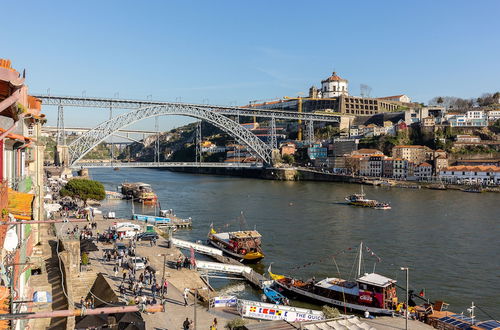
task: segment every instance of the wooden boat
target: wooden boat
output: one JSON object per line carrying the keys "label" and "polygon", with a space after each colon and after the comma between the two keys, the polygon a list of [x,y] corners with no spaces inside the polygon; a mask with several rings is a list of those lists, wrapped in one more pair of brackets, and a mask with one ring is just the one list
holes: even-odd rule
{"label": "wooden boat", "polygon": [[391,209],[390,203],[380,202],[376,200],[367,199],[366,196],[363,191],[363,187],[361,185],[361,193],[357,194],[353,194],[346,197],[345,198],[349,205],[367,207],[376,209],[380,209],[384,210]]}
{"label": "wooden boat", "polygon": [[135,201],[149,205],[155,205],[157,202],[157,196],[154,192],[150,185],[142,182],[135,183],[123,183],[121,187],[122,193],[126,199],[132,199]]}
{"label": "wooden boat", "polygon": [[282,305],[288,305],[288,299],[280,293],[276,291],[268,286],[265,286],[263,290],[267,300],[272,303]]}
{"label": "wooden boat", "polygon": [[384,315],[392,315],[396,310],[398,303],[398,299],[396,293],[396,280],[391,279],[382,275],[374,273],[360,275],[361,269],[362,251],[363,247],[361,242],[360,249],[358,267],[358,275],[356,280],[352,281],[334,277],[329,277],[317,282],[313,279],[305,281],[288,276],[273,274],[270,269],[268,271],[275,284],[284,295],[294,298],[302,298],[320,304],[326,304],[361,312],[367,311],[373,314]]}
{"label": "wooden boat", "polygon": [[212,227],[208,235],[208,242],[230,256],[242,262],[257,262],[264,258],[264,255],[261,248],[261,235],[255,230],[217,233]]}

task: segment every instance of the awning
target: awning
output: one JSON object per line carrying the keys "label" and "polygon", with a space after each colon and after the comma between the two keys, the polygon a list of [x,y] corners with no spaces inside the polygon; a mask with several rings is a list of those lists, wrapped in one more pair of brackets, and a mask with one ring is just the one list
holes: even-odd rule
{"label": "awning", "polygon": [[[9,300],[10,292],[9,288],[1,286],[0,287],[0,314],[6,314],[10,313],[10,302]],[[0,329],[10,329],[9,322],[9,320],[0,320]]]}
{"label": "awning", "polygon": [[[21,135],[13,133],[8,133],[6,137],[7,138],[14,140],[17,140],[23,142],[31,142],[32,140],[31,138]],[[0,128],[0,134],[4,133],[6,130],[2,128]]]}
{"label": "awning", "polygon": [[13,190],[9,188],[8,193],[8,204],[7,208],[10,213],[14,215],[15,218],[23,220],[30,220],[32,216],[32,203],[34,198],[34,194],[24,193]]}

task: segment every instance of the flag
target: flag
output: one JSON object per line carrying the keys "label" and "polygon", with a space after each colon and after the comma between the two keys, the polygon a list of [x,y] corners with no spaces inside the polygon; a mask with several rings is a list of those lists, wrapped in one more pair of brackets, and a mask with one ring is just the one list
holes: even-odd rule
{"label": "flag", "polygon": [[419,294],[420,297],[425,297],[425,289],[422,289]]}

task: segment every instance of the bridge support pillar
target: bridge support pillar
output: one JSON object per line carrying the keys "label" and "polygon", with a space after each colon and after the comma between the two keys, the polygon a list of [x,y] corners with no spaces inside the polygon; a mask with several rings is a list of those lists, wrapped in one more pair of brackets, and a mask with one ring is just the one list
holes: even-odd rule
{"label": "bridge support pillar", "polygon": [[314,136],[314,123],[312,120],[308,120],[310,121],[307,121],[307,142],[310,146],[311,145],[313,144],[315,139]]}
{"label": "bridge support pillar", "polygon": [[56,165],[69,166],[70,164],[70,159],[69,150],[67,145],[57,145],[56,150],[57,153],[59,157],[59,160],[60,164],[56,164]]}

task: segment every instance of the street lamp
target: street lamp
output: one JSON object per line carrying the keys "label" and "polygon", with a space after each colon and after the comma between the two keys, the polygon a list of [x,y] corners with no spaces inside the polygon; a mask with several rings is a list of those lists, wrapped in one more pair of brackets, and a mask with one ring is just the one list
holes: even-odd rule
{"label": "street lamp", "polygon": [[173,256],[173,254],[169,254],[163,253],[164,254],[159,254],[156,256],[163,256],[163,265],[162,282],[162,298],[163,300],[164,292],[164,288],[163,286],[165,282],[165,275],[166,261],[166,257],[169,256]]}
{"label": "street lamp", "polygon": [[196,306],[197,308],[198,295],[198,291],[201,290],[208,290],[208,288],[207,287],[203,287],[201,288],[195,288],[195,297],[193,305],[194,311],[194,330],[198,329],[197,328],[197,311]]}
{"label": "street lamp", "polygon": [[401,267],[400,270],[402,271],[406,271],[406,300],[405,319],[405,329],[408,330],[408,314],[409,304],[408,306],[409,298],[409,268],[407,267]]}

